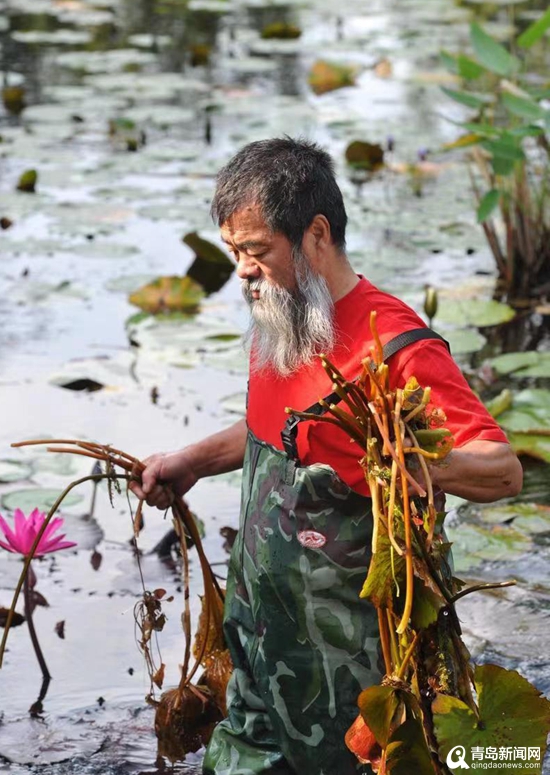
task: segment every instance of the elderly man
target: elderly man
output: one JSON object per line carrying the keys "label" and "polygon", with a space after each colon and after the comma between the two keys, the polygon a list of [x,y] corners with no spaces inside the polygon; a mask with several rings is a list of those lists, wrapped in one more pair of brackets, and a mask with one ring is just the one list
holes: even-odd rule
{"label": "elderly man", "polygon": [[143,487],[133,489],[151,505],[167,507],[166,483],[184,495],[200,478],[244,467],[240,530],[229,563],[224,629],[235,667],[228,689],[228,716],[215,730],[204,760],[204,775],[263,775],[272,774],[343,775],[372,771],[359,765],[344,744],[344,734],[357,715],[356,699],[361,689],[381,680],[377,623],[373,607],[357,597],[369,565],[372,524],[369,494],[359,462],[359,451],[342,430],[314,420],[297,426],[287,423],[286,406],[304,410],[330,392],[330,383],[316,355],[324,351],[348,379],[356,377],[372,343],[368,313],[376,309],[379,333],[386,348],[392,386],[402,386],[411,374],[431,389],[433,404],[443,408],[456,443],[446,465],[432,468],[432,480],[441,490],[483,503],[519,493],[523,471],[506,438],[467,385],[442,340],[431,332],[411,309],[355,273],[345,254],[346,213],[330,157],[314,143],[286,138],[250,143],[220,171],[212,208],[224,241],[233,255],[250,310],[250,374],[246,420],[177,452],[150,457],[143,475]]}

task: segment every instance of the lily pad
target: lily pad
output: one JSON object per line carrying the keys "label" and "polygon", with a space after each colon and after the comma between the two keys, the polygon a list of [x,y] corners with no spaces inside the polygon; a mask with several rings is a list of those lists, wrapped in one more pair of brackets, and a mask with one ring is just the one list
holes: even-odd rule
{"label": "lily pad", "polygon": [[321,60],[319,60],[313,64],[309,74],[309,84],[314,93],[318,95],[348,86],[354,86],[356,81],[357,73],[357,69],[355,66],[343,65]]}
{"label": "lily pad", "polygon": [[381,145],[357,140],[349,144],[345,152],[345,157],[348,164],[353,167],[370,171],[377,170],[384,166],[384,151]]}
{"label": "lily pad", "polygon": [[[439,694],[432,704],[435,732],[439,745],[440,756],[443,762],[453,747],[460,745],[465,748],[465,758],[469,768],[472,764],[472,749],[485,750],[490,746],[496,751],[502,746],[512,748],[521,746],[540,747],[540,763],[544,758],[550,721],[550,703],[541,693],[516,671],[505,669],[496,665],[487,664],[476,667],[474,680],[479,704],[479,720],[467,705],[458,698]],[[532,772],[532,761],[515,761],[519,766],[513,771],[526,774]]]}
{"label": "lily pad", "polygon": [[187,276],[199,283],[208,294],[216,292],[224,286],[235,270],[235,265],[225,253],[214,244],[200,237],[195,231],[184,236],[182,241],[194,251],[196,256],[194,261],[188,271]]}
{"label": "lily pad", "polygon": [[513,527],[499,524],[488,526],[483,526],[472,524],[461,524],[453,528],[448,528],[449,538],[452,543],[452,551],[455,569],[459,573],[478,566],[485,561],[503,561],[510,562],[520,557],[530,550],[531,543],[528,537],[523,533]]}
{"label": "lily pad", "polygon": [[474,299],[446,299],[441,303],[438,318],[443,322],[459,326],[470,326],[485,327],[498,325],[509,321],[515,317],[515,312],[510,306],[494,300]]}
{"label": "lily pad", "polygon": [[152,314],[179,312],[194,313],[198,311],[204,292],[203,287],[189,277],[167,276],[169,277],[161,277],[137,290],[129,296],[130,303]]}
{"label": "lily pad", "polygon": [[[20,508],[26,514],[30,513],[36,508],[46,513],[52,507],[62,491],[58,489],[38,488],[27,489],[12,491],[3,495],[1,501],[2,507],[10,511]],[[61,510],[74,506],[83,500],[83,495],[71,491],[66,497],[62,503]]]}
{"label": "lily pad", "polygon": [[7,459],[9,460],[0,460],[0,483],[8,483],[12,482],[23,481],[31,477],[32,471],[31,467],[27,464],[17,461]]}
{"label": "lily pad", "polygon": [[246,403],[247,393],[236,393],[221,400],[220,405],[225,411],[244,416],[246,413]]}
{"label": "lily pad", "polygon": [[516,377],[525,377],[550,378],[550,352],[537,352],[530,351],[526,352],[507,353],[491,359],[488,363],[500,374],[505,375],[509,374]]}
{"label": "lily pad", "polygon": [[490,524],[505,523],[512,524],[513,528],[528,534],[532,534],[550,532],[550,506],[534,503],[520,503],[510,504],[497,504],[481,508],[477,513],[478,518],[483,522]]}
{"label": "lily pad", "polygon": [[487,340],[477,329],[469,328],[460,329],[444,330],[440,332],[449,342],[453,355],[457,355],[477,352],[483,347]]}

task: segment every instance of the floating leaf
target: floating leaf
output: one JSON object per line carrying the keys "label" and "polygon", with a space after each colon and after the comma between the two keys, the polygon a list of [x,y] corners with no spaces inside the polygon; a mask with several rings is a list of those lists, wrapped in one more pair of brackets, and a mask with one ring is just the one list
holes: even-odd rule
{"label": "floating leaf", "polygon": [[513,528],[530,535],[540,533],[550,533],[550,506],[533,503],[517,503],[513,504],[500,504],[492,505],[479,509],[478,514],[479,518],[484,522],[491,524],[502,523],[512,523]]}
{"label": "floating leaf", "polygon": [[[19,507],[25,513],[29,513],[36,508],[46,513],[54,504],[61,493],[59,489],[34,488],[28,489],[12,491],[3,495],[1,501],[2,507],[12,512]],[[71,507],[81,502],[83,497],[80,493],[70,492],[65,498],[61,508]]]}
{"label": "floating leaf", "polygon": [[550,378],[550,352],[540,352],[529,351],[525,352],[508,353],[495,357],[488,362],[499,374],[508,374],[520,378],[527,377],[546,378]]}
{"label": "floating leaf", "polygon": [[523,533],[508,525],[499,525],[483,526],[463,523],[455,528],[448,528],[449,536],[453,545],[453,557],[455,568],[459,572],[473,568],[485,561],[505,561],[510,562],[524,555],[531,547],[531,542]]}
{"label": "floating leaf", "polygon": [[303,31],[298,27],[287,22],[274,22],[263,27],[261,34],[262,39],[296,39],[300,37]]}
{"label": "floating leaf", "polygon": [[[526,743],[531,747],[540,747],[540,762],[544,759],[547,737],[550,726],[550,703],[540,692],[518,673],[492,664],[476,666],[474,680],[478,698],[479,719],[461,699],[440,693],[432,703],[435,732],[439,745],[440,758],[444,761],[452,748],[458,744],[466,749],[465,757],[468,767],[472,766],[472,747],[525,747]],[[519,766],[513,771],[525,774],[532,773],[531,762],[518,762]]]}
{"label": "floating leaf", "polygon": [[518,70],[520,64],[518,59],[509,53],[506,49],[483,30],[476,22],[471,25],[471,41],[477,58],[480,63],[490,71],[502,76],[510,76]]}
{"label": "floating leaf", "polygon": [[492,326],[507,322],[515,317],[515,312],[511,307],[503,303],[492,300],[474,299],[442,299],[441,307],[437,317],[443,322],[463,326],[474,326],[481,327]]}
{"label": "floating leaf", "polygon": [[344,87],[355,85],[357,71],[355,67],[340,65],[322,60],[319,60],[313,64],[309,74],[309,83],[314,93],[318,95]]}
{"label": "floating leaf", "polygon": [[30,478],[32,471],[30,466],[21,462],[13,460],[0,460],[0,483],[7,483],[21,481]]}
{"label": "floating leaf", "polygon": [[197,232],[190,232],[181,240],[195,252],[196,258],[187,272],[187,276],[201,285],[207,293],[215,293],[223,287],[235,270],[235,264],[221,249],[214,244],[198,236]]}
{"label": "floating leaf", "polygon": [[129,299],[131,303],[152,314],[180,312],[193,313],[197,312],[204,293],[203,287],[189,277],[168,276],[160,278],[144,286],[130,295]]}
{"label": "floating leaf", "polygon": [[36,170],[33,169],[24,171],[19,179],[17,186],[17,190],[27,193],[34,193],[36,189],[36,185],[38,177]]}
{"label": "floating leaf", "polygon": [[498,206],[501,196],[501,192],[496,189],[492,189],[485,194],[481,200],[477,212],[477,219],[478,223],[481,223],[488,219],[493,212]]}
{"label": "floating leaf", "polygon": [[384,166],[384,151],[381,145],[362,141],[354,141],[346,147],[345,156],[347,163],[354,167],[374,171]]}
{"label": "floating leaf", "polygon": [[548,8],[541,17],[531,24],[517,39],[517,44],[523,48],[529,48],[542,38],[547,30],[550,29],[550,8]]}

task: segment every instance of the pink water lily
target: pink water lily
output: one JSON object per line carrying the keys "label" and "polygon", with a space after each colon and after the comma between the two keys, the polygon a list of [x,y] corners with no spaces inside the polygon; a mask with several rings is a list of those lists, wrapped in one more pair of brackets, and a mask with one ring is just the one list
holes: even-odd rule
{"label": "pink water lily", "polygon": [[[13,530],[0,514],[0,530],[5,538],[5,542],[0,540],[0,546],[12,553],[18,553],[25,556],[29,555],[36,537],[47,516],[36,508],[27,518],[19,508],[14,511],[14,519]],[[64,540],[65,534],[54,536],[55,532],[62,527],[64,520],[60,518],[55,518],[49,523],[40,539],[34,554],[37,557],[63,549],[75,547],[76,543]]]}

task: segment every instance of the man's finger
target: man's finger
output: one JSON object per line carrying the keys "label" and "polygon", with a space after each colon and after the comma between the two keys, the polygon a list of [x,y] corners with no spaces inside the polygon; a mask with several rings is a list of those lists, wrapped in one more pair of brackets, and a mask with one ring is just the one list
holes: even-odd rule
{"label": "man's finger", "polygon": [[139,483],[134,481],[129,483],[129,489],[136,495],[138,499],[142,500],[146,500],[146,495],[143,490]]}

